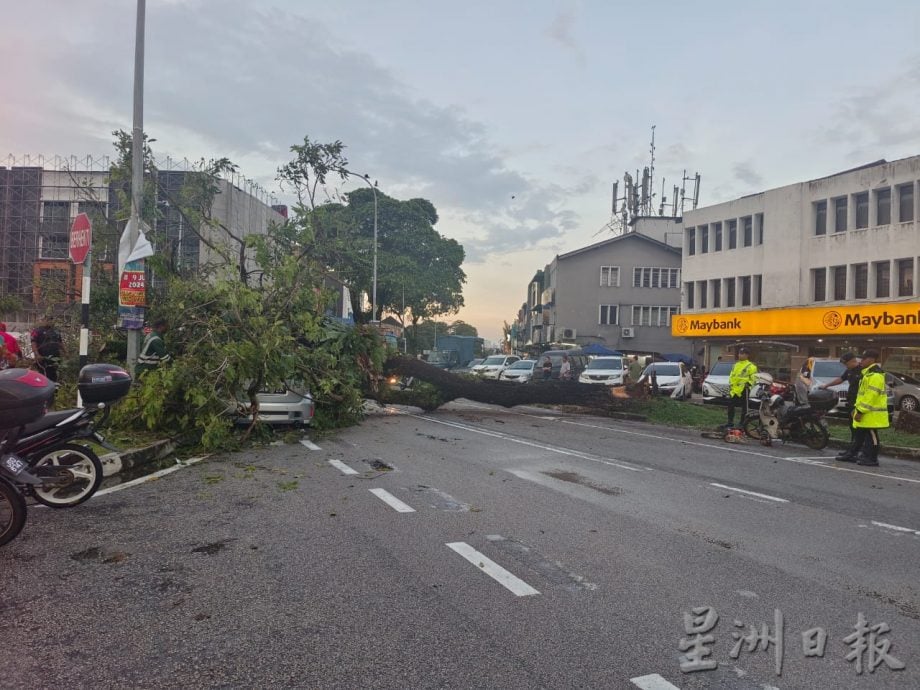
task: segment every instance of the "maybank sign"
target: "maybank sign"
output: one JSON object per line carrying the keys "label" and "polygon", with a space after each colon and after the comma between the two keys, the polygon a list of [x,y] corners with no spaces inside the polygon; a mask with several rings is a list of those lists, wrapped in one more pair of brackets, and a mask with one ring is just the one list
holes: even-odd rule
{"label": "maybank sign", "polygon": [[768,309],[756,311],[676,315],[672,317],[672,335],[678,337],[793,336],[812,335],[826,336],[835,335],[920,335],[920,303],[866,304],[856,306],[813,307],[803,308]]}

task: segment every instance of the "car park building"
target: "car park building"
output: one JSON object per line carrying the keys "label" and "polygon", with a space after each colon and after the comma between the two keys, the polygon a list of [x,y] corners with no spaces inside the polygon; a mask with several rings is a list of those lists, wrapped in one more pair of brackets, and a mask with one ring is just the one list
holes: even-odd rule
{"label": "car park building", "polygon": [[672,319],[672,335],[692,340],[694,351],[704,350],[707,366],[730,355],[732,346],[744,341],[752,346],[757,364],[781,376],[796,370],[807,357],[837,357],[844,352],[871,346],[881,350],[884,367],[916,376],[920,373],[920,299],[917,288],[920,253],[920,188],[920,155],[891,162],[881,161],[819,179],[797,183],[686,212],[683,218],[683,247],[681,315]]}

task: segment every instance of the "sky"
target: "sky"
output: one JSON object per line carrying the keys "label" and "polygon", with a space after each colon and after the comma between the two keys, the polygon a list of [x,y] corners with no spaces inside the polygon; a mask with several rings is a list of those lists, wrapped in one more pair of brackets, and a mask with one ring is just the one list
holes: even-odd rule
{"label": "sky", "polygon": [[[920,2],[891,0],[880,7],[849,0],[775,0],[769,3],[588,0],[335,0],[146,0],[144,124],[157,156],[191,159],[229,157],[245,175],[288,202],[275,181],[276,169],[290,159],[290,146],[304,140],[344,142],[350,169],[370,175],[390,197],[429,199],[439,211],[438,231],[464,244],[465,307],[456,315],[495,341],[523,304],[529,279],[556,256],[610,237],[611,183],[649,164],[651,128],[655,126],[655,193],[668,196],[685,172],[702,174],[700,206],[828,174],[883,158],[891,160],[920,153]],[[131,0],[0,0],[0,156],[111,155],[113,129],[131,130],[136,3]]]}

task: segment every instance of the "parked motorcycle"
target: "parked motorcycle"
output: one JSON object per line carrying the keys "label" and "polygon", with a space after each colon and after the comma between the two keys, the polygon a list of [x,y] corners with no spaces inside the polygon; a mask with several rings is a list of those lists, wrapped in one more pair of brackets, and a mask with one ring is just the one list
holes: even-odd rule
{"label": "parked motorcycle", "polygon": [[21,492],[47,506],[57,508],[76,506],[90,498],[98,488],[103,478],[102,462],[90,447],[73,442],[82,439],[88,439],[105,448],[115,450],[97,430],[108,418],[111,410],[110,405],[128,393],[132,379],[122,368],[104,363],[84,366],[79,375],[78,386],[84,407],[50,412],[19,429],[15,440],[10,443],[9,449],[27,462],[31,474],[39,478],[42,482],[20,485]]}
{"label": "parked motorcycle", "polygon": [[782,393],[770,393],[760,392],[760,401],[758,409],[748,414],[744,421],[744,432],[752,438],[759,439],[765,445],[769,445],[775,440],[801,442],[810,448],[817,450],[826,448],[830,435],[822,417],[837,404],[836,396],[832,391],[820,390],[809,393],[802,384],[795,384],[795,400],[791,402],[784,399]]}

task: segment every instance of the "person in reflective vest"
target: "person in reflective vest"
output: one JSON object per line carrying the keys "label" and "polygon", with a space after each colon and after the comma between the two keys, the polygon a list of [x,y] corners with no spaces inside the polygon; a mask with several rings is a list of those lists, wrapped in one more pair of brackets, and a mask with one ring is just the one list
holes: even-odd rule
{"label": "person in reflective vest", "polygon": [[741,421],[742,425],[748,412],[748,401],[750,390],[756,380],[757,366],[749,360],[750,353],[746,347],[739,347],[738,352],[738,359],[735,363],[729,375],[730,394],[727,415],[727,428],[734,428],[735,411],[736,407],[741,406]]}
{"label": "person in reflective vest", "polygon": [[877,466],[880,443],[878,430],[889,427],[886,386],[884,373],[878,364],[879,354],[878,350],[868,349],[862,353],[861,364],[863,370],[853,411],[853,425],[856,434],[855,445],[859,450],[856,460],[857,464],[867,466]]}
{"label": "person in reflective vest", "polygon": [[160,319],[154,322],[151,332],[145,337],[135,368],[135,376],[139,380],[143,374],[154,369],[162,362],[167,362],[171,359],[166,350],[163,335],[168,331],[168,322],[164,319]]}

